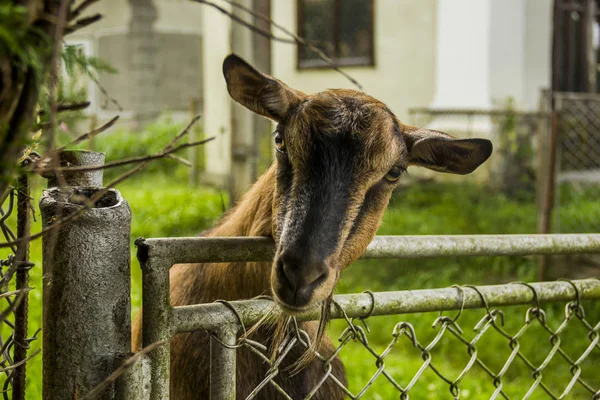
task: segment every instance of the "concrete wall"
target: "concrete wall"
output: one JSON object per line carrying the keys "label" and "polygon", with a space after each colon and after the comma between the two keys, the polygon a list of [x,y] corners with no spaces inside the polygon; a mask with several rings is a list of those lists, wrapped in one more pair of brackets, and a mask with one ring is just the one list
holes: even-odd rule
{"label": "concrete wall", "polygon": [[[152,96],[153,108],[159,111],[167,111],[178,119],[187,119],[189,115],[187,110],[192,99],[202,99],[202,56],[203,12],[206,7],[189,1],[153,0],[157,16],[153,24],[154,48],[152,58],[154,69],[151,79],[155,88]],[[85,12],[88,16],[98,12],[104,16],[102,20],[67,37],[67,43],[86,43],[90,50],[91,55],[98,56],[110,63],[119,71],[118,75],[100,74],[100,81],[110,95],[116,99],[125,110],[120,114],[124,120],[132,116],[136,105],[134,86],[136,80],[135,73],[132,69],[132,54],[130,42],[131,2],[124,0],[104,0],[94,4]],[[101,120],[114,116],[118,108],[113,103],[107,102],[101,92],[92,84],[87,88],[94,103],[89,112],[98,114]]]}

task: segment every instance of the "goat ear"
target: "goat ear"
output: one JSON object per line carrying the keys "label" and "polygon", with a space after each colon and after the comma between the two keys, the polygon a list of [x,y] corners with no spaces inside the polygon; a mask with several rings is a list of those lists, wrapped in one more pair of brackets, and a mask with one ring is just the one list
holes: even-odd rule
{"label": "goat ear", "polygon": [[235,101],[254,112],[272,119],[276,121],[281,121],[292,107],[301,101],[306,95],[289,87],[280,81],[258,71],[238,56],[231,54],[223,61],[223,73],[226,81],[229,94]]}
{"label": "goat ear", "polygon": [[468,174],[472,172],[490,157],[493,150],[493,146],[490,140],[482,139],[466,139],[458,140],[449,135],[442,132],[423,129],[415,129],[404,133],[404,137],[406,141],[409,153],[409,164],[421,166],[435,171],[458,174]]}

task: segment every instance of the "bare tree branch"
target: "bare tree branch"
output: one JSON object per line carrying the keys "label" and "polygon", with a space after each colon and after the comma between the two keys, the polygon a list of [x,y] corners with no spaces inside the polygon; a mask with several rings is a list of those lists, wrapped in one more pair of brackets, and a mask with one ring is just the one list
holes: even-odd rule
{"label": "bare tree branch", "polygon": [[4,368],[0,368],[0,373],[2,373],[16,368],[26,363],[34,357],[41,352],[42,348],[39,348],[30,355],[17,363],[10,365],[9,366]]}
{"label": "bare tree branch", "polygon": [[267,37],[273,40],[286,43],[296,44],[308,47],[312,51],[331,68],[342,75],[360,90],[364,87],[354,78],[344,71],[340,69],[339,65],[332,59],[326,55],[323,51],[304,38],[295,34],[283,26],[277,23],[267,16],[257,12],[234,1],[230,0],[222,0],[236,7],[263,21],[271,24],[279,30],[293,38],[293,40],[279,38],[273,35],[269,32],[261,29],[247,22],[214,3],[207,0],[192,0],[192,1],[211,6],[230,17],[233,20],[248,28],[254,32]]}
{"label": "bare tree branch", "polygon": [[179,162],[187,167],[192,167],[192,163],[189,161],[185,159],[174,154],[170,154],[166,157],[169,158]]}
{"label": "bare tree branch", "polygon": [[72,21],[80,15],[85,9],[99,1],[100,0],[85,0],[69,13],[68,20]]}
{"label": "bare tree branch", "polygon": [[210,138],[200,141],[192,143],[187,143],[173,148],[175,143],[188,133],[190,128],[199,117],[195,117],[189,125],[168,144],[163,151],[157,154],[140,158],[135,162],[139,162],[135,167],[121,175],[106,186],[106,187],[90,197],[84,206],[69,215],[58,219],[38,233],[4,243],[0,243],[0,248],[10,247],[18,244],[26,240],[33,240],[43,236],[63,225],[77,218],[84,212],[92,207],[99,200],[112,188],[148,166],[152,160],[159,158],[164,157],[173,152],[188,147],[201,145],[215,138]]}
{"label": "bare tree branch", "polygon": [[[87,133],[80,136],[70,143],[69,146],[76,145],[84,141],[94,137],[112,127],[120,117],[116,116],[109,121],[103,125]],[[64,149],[64,146],[61,148]]]}
{"label": "bare tree branch", "polygon": [[1,293],[0,294],[0,298],[3,298],[18,295],[21,293],[28,292],[32,290],[32,288],[28,287],[30,288],[26,288],[12,291]]}
{"label": "bare tree branch", "polygon": [[285,43],[294,44],[297,42],[293,40],[277,37],[272,34],[269,31],[263,30],[245,21],[239,17],[233,14],[227,10],[216,4],[206,0],[192,0],[192,1],[210,6],[216,9],[230,18],[236,22],[244,26],[261,35],[269,38],[276,41]]}
{"label": "bare tree branch", "polygon": [[112,373],[101,383],[85,395],[81,400],[90,400],[98,398],[106,389],[111,384],[114,382],[130,368],[143,356],[164,345],[167,341],[159,341],[145,347],[123,362],[123,364]]}
{"label": "bare tree branch", "polygon": [[[88,107],[91,103],[88,101],[83,101],[85,102],[72,103],[64,104],[66,103],[60,104],[57,107],[57,112],[70,111],[75,111],[84,109]],[[47,113],[43,110],[42,110],[38,113],[39,116],[43,116]]]}
{"label": "bare tree branch", "polygon": [[65,28],[64,34],[67,35],[72,33],[78,30],[88,26],[98,21],[103,18],[103,15],[102,15],[98,13],[94,15],[77,20],[74,24],[72,24]]}
{"label": "bare tree branch", "polygon": [[65,167],[52,168],[35,171],[44,176],[53,172],[85,172],[108,169],[121,166],[154,160],[166,157],[180,150],[204,144],[215,139],[214,137],[190,143],[186,143],[170,149],[162,151],[152,155],[133,157],[115,161],[100,165]]}

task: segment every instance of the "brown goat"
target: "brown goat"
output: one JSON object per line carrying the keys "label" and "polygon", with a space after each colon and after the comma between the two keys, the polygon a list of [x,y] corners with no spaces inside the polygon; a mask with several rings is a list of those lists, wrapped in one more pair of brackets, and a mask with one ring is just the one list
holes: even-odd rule
{"label": "brown goat", "polygon": [[[257,71],[237,56],[231,55],[224,60],[223,69],[229,92],[233,99],[249,109],[278,123],[274,138],[277,155],[275,162],[242,199],[206,236],[270,236],[278,246],[273,263],[226,263],[200,267],[196,265],[175,265],[171,270],[171,301],[174,306],[211,302],[217,299],[233,300],[250,298],[269,293],[285,313],[294,314],[320,305],[330,298],[341,271],[360,256],[374,236],[395,186],[409,165],[416,165],[442,172],[468,174],[486,160],[492,152],[491,141],[480,139],[456,140],[447,134],[403,125],[383,103],[361,92],[350,90],[329,90],[312,95],[307,95]],[[203,331],[177,335],[172,341],[171,362],[171,399],[209,399],[209,335]],[[320,361],[313,361],[297,374],[291,376],[285,369],[302,355],[300,349],[286,357],[275,380],[294,399],[303,399],[324,375]],[[237,349],[237,399],[244,399],[265,376],[268,366],[248,350]],[[313,398],[325,400],[343,399],[344,394],[329,378]],[[272,344],[273,328],[260,327],[252,338],[268,345]],[[342,382],[347,382],[341,360],[335,358],[332,373]],[[282,397],[268,384],[259,394],[259,399],[278,399]],[[134,323],[134,349],[141,347],[141,319]],[[325,337],[318,347],[321,353],[327,355],[334,351],[331,342]],[[319,322],[309,322],[301,325],[314,338]]]}

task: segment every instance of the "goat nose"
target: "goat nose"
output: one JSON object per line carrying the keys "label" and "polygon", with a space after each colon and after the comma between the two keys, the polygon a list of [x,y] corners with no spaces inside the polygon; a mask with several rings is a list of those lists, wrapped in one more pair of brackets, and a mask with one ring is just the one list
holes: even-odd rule
{"label": "goat nose", "polygon": [[296,306],[302,306],[309,302],[313,292],[318,286],[327,280],[329,272],[326,264],[322,261],[313,261],[294,253],[286,251],[279,258],[277,265],[280,278],[284,291],[282,298],[286,303]]}

